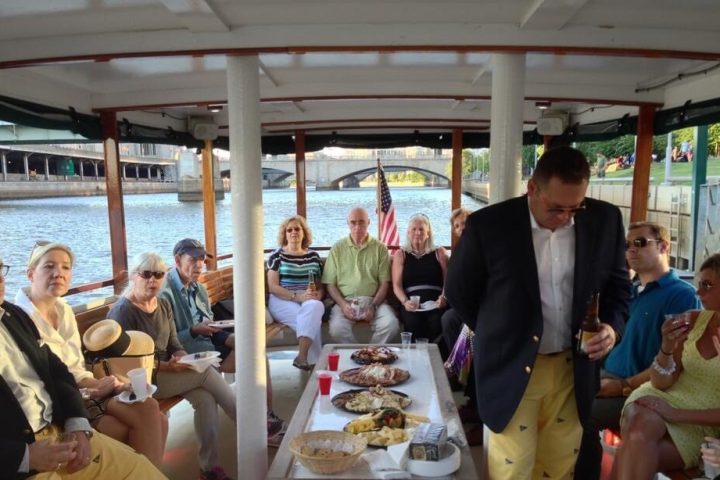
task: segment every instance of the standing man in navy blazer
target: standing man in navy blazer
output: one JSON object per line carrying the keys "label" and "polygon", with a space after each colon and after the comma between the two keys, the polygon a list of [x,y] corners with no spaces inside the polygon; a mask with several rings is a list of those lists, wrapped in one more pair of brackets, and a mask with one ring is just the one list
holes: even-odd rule
{"label": "standing man in navy blazer", "polygon": [[[630,285],[625,265],[625,236],[620,209],[610,204],[585,197],[591,169],[582,153],[570,147],[560,147],[544,152],[527,187],[527,195],[489,206],[472,214],[450,261],[445,290],[450,304],[476,333],[474,361],[479,413],[491,431],[488,448],[490,479],[571,478],[582,434],[581,421],[587,417],[599,384],[599,361],[615,346],[626,319]],[[587,356],[576,353],[577,337],[592,292],[600,292],[600,331],[589,343]]]}

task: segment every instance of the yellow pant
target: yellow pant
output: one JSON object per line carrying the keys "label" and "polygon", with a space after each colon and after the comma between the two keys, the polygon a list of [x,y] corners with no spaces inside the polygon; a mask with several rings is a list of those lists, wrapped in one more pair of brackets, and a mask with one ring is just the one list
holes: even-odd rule
{"label": "yellow pant", "polygon": [[570,351],[548,356],[538,355],[525,393],[509,424],[501,433],[490,432],[488,447],[488,467],[491,480],[556,479],[571,479],[582,435],[582,428],[578,418],[575,396],[572,356]]}
{"label": "yellow pant", "polygon": [[[156,480],[168,480],[146,457],[137,453],[130,447],[94,430],[94,436],[90,439],[91,449],[91,460],[88,466],[79,471],[72,474],[68,474],[61,471],[43,472],[30,478],[36,480],[88,480],[92,479],[115,480],[133,479]],[[36,442],[43,439],[57,437],[60,431],[56,426],[50,426],[35,434]]]}

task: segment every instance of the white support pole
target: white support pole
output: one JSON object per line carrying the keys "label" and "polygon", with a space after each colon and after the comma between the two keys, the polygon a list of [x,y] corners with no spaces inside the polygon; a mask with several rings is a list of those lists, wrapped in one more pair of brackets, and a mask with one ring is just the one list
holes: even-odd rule
{"label": "white support pole", "polygon": [[28,181],[30,180],[29,171],[29,159],[30,153],[24,153],[23,156],[23,160],[24,172],[25,180]]}
{"label": "white support pole", "polygon": [[94,175],[95,180],[97,181],[99,178],[98,166],[98,162],[97,161],[93,161]]}
{"label": "white support pole", "polygon": [[667,135],[667,143],[665,155],[665,177],[663,185],[671,185],[671,181],[670,178],[672,174],[672,151],[673,147],[672,142],[673,142],[672,138],[673,136],[671,131]]}
{"label": "white support pole", "polygon": [[522,156],[523,115],[525,78],[525,54],[493,54],[491,59],[492,73],[491,106],[490,159],[490,204],[520,195]]}
{"label": "white support pole", "polygon": [[7,160],[6,153],[7,152],[4,151],[0,152],[0,157],[1,167],[2,171],[3,181],[7,181]]}
{"label": "white support pole", "polygon": [[45,156],[44,159],[44,160],[45,180],[48,181],[50,180],[49,160],[49,156]]}
{"label": "white support pole", "polygon": [[267,386],[265,349],[263,223],[260,108],[259,63],[257,56],[227,56],[227,71],[232,210],[234,302],[235,316],[237,421],[237,463],[242,472],[232,476],[249,480],[265,479],[267,472],[267,421],[266,390]]}

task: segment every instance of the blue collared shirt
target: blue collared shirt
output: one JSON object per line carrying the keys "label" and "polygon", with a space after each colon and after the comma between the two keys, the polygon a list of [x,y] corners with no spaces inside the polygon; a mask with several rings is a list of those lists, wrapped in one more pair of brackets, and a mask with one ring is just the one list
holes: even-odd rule
{"label": "blue collared shirt", "polygon": [[638,291],[639,283],[633,284],[633,296],[630,307],[630,315],[621,342],[611,351],[606,360],[604,368],[609,372],[622,378],[628,378],[648,368],[659,350],[661,343],[661,327],[665,319],[666,314],[680,313],[688,310],[700,308],[700,303],[693,287],[679,278],[675,272],[671,270],[657,281],[649,282],[641,292]]}

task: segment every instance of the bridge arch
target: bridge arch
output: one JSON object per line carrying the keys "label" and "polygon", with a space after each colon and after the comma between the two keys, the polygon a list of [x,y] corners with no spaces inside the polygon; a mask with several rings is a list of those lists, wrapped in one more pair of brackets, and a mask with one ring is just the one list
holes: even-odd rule
{"label": "bridge arch", "polygon": [[[431,186],[450,187],[452,181],[447,176],[428,169],[413,166],[403,165],[383,165],[383,170],[387,173],[392,172],[415,171],[425,176],[426,186]],[[327,188],[332,189],[340,189],[341,182],[344,188],[354,188],[359,186],[360,181],[365,178],[377,174],[377,168],[366,168],[347,173],[342,176],[330,181]]]}

